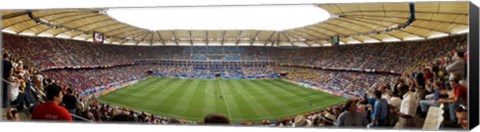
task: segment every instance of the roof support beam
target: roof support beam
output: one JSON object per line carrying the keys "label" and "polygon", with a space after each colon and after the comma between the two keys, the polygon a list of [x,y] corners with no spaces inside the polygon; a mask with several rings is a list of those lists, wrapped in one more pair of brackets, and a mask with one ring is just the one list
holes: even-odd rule
{"label": "roof support beam", "polygon": [[376,30],[374,29],[376,28],[364,25],[361,25],[365,23],[359,24],[358,25],[359,21],[356,21],[348,19],[343,18],[339,17],[341,18],[337,19],[338,20],[346,22],[352,24],[363,27],[368,28],[372,30]]}
{"label": "roof support beam", "polygon": [[343,26],[331,23],[330,24],[327,20],[326,22],[323,23],[326,24],[334,26],[337,28],[341,28],[346,30],[349,31],[353,31],[355,34],[355,32],[359,32],[359,31],[348,28]]}
{"label": "roof support beam", "polygon": [[[363,25],[357,23],[358,21],[347,19],[343,18],[339,18],[341,19],[337,19],[339,20],[351,23],[352,24],[354,24],[358,26],[367,27],[371,30],[376,30],[375,28]],[[401,39],[393,35],[388,32],[386,32],[386,35],[388,35],[397,39],[398,39],[402,40]],[[352,38],[353,39],[359,41],[359,40]]]}
{"label": "roof support beam", "polygon": [[[276,32],[272,32],[272,34],[267,38],[269,39],[265,40],[265,42],[264,46],[268,45],[267,44]],[[272,42],[273,42],[273,41],[272,40]]]}
{"label": "roof support beam", "polygon": [[160,32],[159,31],[155,32],[157,33],[160,39],[160,40],[165,47],[165,43],[163,38]]}
{"label": "roof support beam", "polygon": [[206,45],[208,46],[209,40],[208,34],[208,30],[205,30],[206,37],[205,38]]}
{"label": "roof support beam", "polygon": [[189,33],[191,46],[193,46],[193,37],[190,29],[188,32]]}
{"label": "roof support beam", "polygon": [[[303,29],[307,30],[312,31],[319,34],[322,34],[323,36],[330,37],[330,35],[324,33],[313,29],[309,27],[306,27]],[[318,39],[322,39],[323,38],[315,37]],[[305,33],[307,33],[306,31]]]}
{"label": "roof support beam", "polygon": [[153,32],[151,33],[150,42],[151,47],[153,44],[154,34],[157,32]]}
{"label": "roof support beam", "polygon": [[[277,33],[277,38],[276,43],[277,41],[277,47],[281,46],[279,45],[280,41],[280,37],[281,31]],[[273,47],[273,44],[272,45]]]}
{"label": "roof support beam", "polygon": [[120,41],[120,45],[124,45],[125,42],[127,42],[129,41],[125,39],[124,41]]}
{"label": "roof support beam", "polygon": [[260,30],[257,30],[257,31],[254,37],[252,38],[251,39],[250,46],[252,46],[255,41],[257,37],[260,32]]}
{"label": "roof support beam", "polygon": [[177,38],[175,34],[175,30],[173,30],[171,31],[173,38],[174,36],[174,40],[177,46],[179,45],[178,40],[177,42]]}
{"label": "roof support beam", "polygon": [[237,37],[236,36],[236,41],[235,46],[238,46],[239,40],[243,32],[243,30],[240,30],[240,31]]}
{"label": "roof support beam", "polygon": [[[144,38],[153,33],[149,32],[146,32],[146,36],[145,34],[143,37],[141,37],[140,41],[139,41],[134,45],[138,45],[140,42],[144,41]],[[143,35],[143,34],[142,33],[142,35]]]}
{"label": "roof support beam", "polygon": [[429,36],[419,34],[417,33],[411,32],[405,29],[402,29],[397,31],[400,31],[411,34],[415,35],[419,37],[427,39],[426,38]]}
{"label": "roof support beam", "polygon": [[[297,29],[293,30],[288,30],[283,32],[289,32],[290,34],[299,35],[297,36],[302,36],[302,37],[306,35],[306,36],[313,37],[315,39],[320,39],[320,37],[318,37],[310,33],[303,31],[300,30],[300,29]],[[307,37],[303,37],[308,40],[312,40],[313,39],[308,39]],[[296,32],[301,32],[299,33],[298,33]],[[302,33],[303,34],[299,34],[301,33]]]}
{"label": "roof support beam", "polygon": [[376,41],[382,42],[382,40],[381,39],[376,37],[372,34],[373,35],[366,35],[373,39],[378,40]]}
{"label": "roof support beam", "polygon": [[[121,28],[121,30],[120,29],[117,29],[117,30],[113,30],[111,32],[121,31],[115,34],[113,34],[108,36],[116,37],[118,35],[127,33],[127,34],[130,34],[130,31],[135,31],[135,30],[138,30],[137,32],[142,30],[138,30],[138,28],[134,28],[129,26],[129,25],[128,28]],[[128,30],[122,31],[122,30],[124,30],[124,29],[128,29]],[[131,29],[128,29],[128,28],[131,28]],[[108,32],[105,32],[105,33],[108,33]]]}
{"label": "roof support beam", "polygon": [[[341,35],[339,34],[345,35],[345,34],[338,32],[332,29],[329,29],[329,28],[318,25],[313,25],[316,27],[318,27],[325,30],[335,33],[335,35]],[[329,36],[331,36],[330,34]]]}
{"label": "roof support beam", "polygon": [[292,47],[294,47],[294,44],[287,35],[283,32],[282,31],[282,35],[290,42]]}
{"label": "roof support beam", "polygon": [[225,29],[222,33],[221,46],[225,45],[224,44],[224,39],[226,31]]}

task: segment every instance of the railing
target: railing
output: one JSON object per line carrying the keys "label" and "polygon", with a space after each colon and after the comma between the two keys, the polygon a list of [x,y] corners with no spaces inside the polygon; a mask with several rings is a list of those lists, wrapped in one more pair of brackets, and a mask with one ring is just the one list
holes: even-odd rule
{"label": "railing", "polygon": [[94,121],[84,118],[75,114],[70,113],[70,115],[77,119],[80,119],[84,121],[90,122],[94,122]]}

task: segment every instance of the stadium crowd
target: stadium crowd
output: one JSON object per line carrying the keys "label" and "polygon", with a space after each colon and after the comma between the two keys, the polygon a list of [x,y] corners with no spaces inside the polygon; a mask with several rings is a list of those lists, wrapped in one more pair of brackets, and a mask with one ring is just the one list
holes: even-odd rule
{"label": "stadium crowd", "polygon": [[[306,126],[313,127],[354,127],[421,128],[416,122],[417,116],[425,117],[429,106],[445,105],[446,114],[445,127],[461,127],[466,128],[467,118],[461,115],[466,113],[467,92],[466,75],[468,52],[466,45],[466,35],[460,35],[423,41],[365,45],[359,46],[342,46],[326,48],[286,49],[247,48],[246,53],[241,59],[258,60],[275,60],[280,64],[301,65],[312,65],[322,67],[342,67],[402,71],[401,76],[343,71],[331,71],[306,68],[282,67],[278,66],[262,68],[254,67],[241,67],[242,74],[248,76],[253,75],[277,73],[281,71],[288,71],[287,79],[299,82],[308,82],[325,87],[336,87],[344,91],[355,93],[366,93],[351,98],[344,104],[337,105],[289,118],[270,121],[230,123],[236,125],[265,125],[302,127]],[[145,70],[154,69],[161,73],[182,74],[196,76],[211,74],[211,69],[200,70],[191,66],[175,66],[139,65],[107,68],[41,71],[41,69],[50,66],[100,65],[133,63],[137,59],[191,59],[189,54],[184,54],[182,47],[128,47],[94,44],[82,42],[49,38],[35,38],[4,35],[3,76],[2,106],[6,111],[5,115],[9,120],[20,121],[20,113],[31,113],[31,120],[50,120],[83,121],[83,118],[93,122],[116,121],[123,121],[159,124],[196,124],[196,122],[170,118],[126,109],[97,102],[94,95],[80,96],[81,91],[87,88],[106,85],[111,83],[138,79],[146,76]],[[239,71],[228,71],[227,74],[235,74]],[[69,113],[77,115],[73,118]],[[212,115],[217,118],[222,115]]]}

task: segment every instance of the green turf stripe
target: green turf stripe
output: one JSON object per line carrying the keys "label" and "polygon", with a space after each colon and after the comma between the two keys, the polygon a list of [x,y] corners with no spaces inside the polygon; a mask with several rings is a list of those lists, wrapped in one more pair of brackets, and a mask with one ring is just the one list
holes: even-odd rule
{"label": "green turf stripe", "polygon": [[[220,113],[226,116],[229,116],[229,118],[231,114],[228,113],[231,111],[229,111],[225,100],[220,98],[219,97],[219,96],[215,97],[214,96],[215,105],[216,103],[215,107],[215,111],[216,113]],[[220,95],[221,95],[223,91],[220,87],[220,83],[218,82],[221,80],[214,80],[213,87],[214,87],[214,91],[217,91],[217,94]]]}
{"label": "green turf stripe", "polygon": [[[173,80],[163,80],[159,78],[155,78],[153,83],[151,82],[145,82],[149,84],[147,85],[133,85],[123,92],[131,92],[132,94],[116,93],[124,96],[118,96],[115,98],[113,99],[117,102],[120,102],[128,104],[131,104],[135,106],[138,106],[146,102],[144,101],[151,99],[148,97],[153,97],[154,92],[155,93],[160,93],[158,92],[162,90],[162,86],[167,83],[171,82]],[[142,89],[141,91],[151,91],[146,94],[142,96],[137,95],[133,94],[135,93],[136,90],[139,90]],[[143,93],[142,93],[136,92],[137,94],[145,94]],[[137,88],[139,87],[146,87],[144,88]],[[141,103],[136,103],[136,102],[140,102]]]}
{"label": "green turf stripe", "polygon": [[[293,86],[291,87],[286,87],[290,89],[290,90],[302,92],[302,94],[328,94],[323,92],[322,92],[318,90],[311,89],[309,88],[305,89],[305,87],[298,85],[298,84],[287,81],[285,80],[278,79],[274,80],[266,81],[268,82],[272,82],[276,84],[282,85]],[[298,88],[302,88],[302,90],[296,89]]]}
{"label": "green turf stripe", "polygon": [[301,87],[298,85],[293,84],[289,83],[282,83],[282,81],[278,80],[267,80],[265,81],[271,84],[280,88],[282,88],[282,90],[288,91],[288,92],[296,95],[300,97],[308,96],[309,95],[313,93],[310,91],[306,91],[304,87]]}
{"label": "green turf stripe", "polygon": [[[288,113],[290,108],[289,108],[287,104],[286,104],[281,100],[285,100],[286,99],[279,98],[276,96],[268,92],[264,89],[265,85],[261,85],[256,81],[246,81],[246,83],[245,83],[247,88],[251,88],[247,90],[251,90],[258,91],[265,93],[261,96],[252,96],[255,98],[260,102],[270,111],[281,111],[287,113]],[[255,89],[250,89],[253,88]]]}
{"label": "green turf stripe", "polygon": [[133,105],[141,107],[145,109],[149,109],[153,111],[160,111],[158,110],[164,107],[161,107],[167,103],[162,102],[161,98],[172,93],[175,89],[176,88],[172,88],[172,85],[174,85],[180,80],[178,79],[166,79],[169,81],[162,85],[151,86],[150,88],[155,90],[148,93],[143,97],[142,98],[138,98],[136,101],[131,103],[130,105]]}
{"label": "green turf stripe", "polygon": [[170,111],[177,105],[176,103],[180,98],[183,93],[188,89],[188,86],[192,84],[192,81],[190,80],[182,79],[173,83],[169,86],[161,93],[159,93],[159,96],[154,97],[154,100],[156,101],[151,101],[147,104],[151,104],[153,103],[154,104],[149,106],[153,106],[153,109],[155,109],[163,111],[167,113],[171,113],[168,111]]}
{"label": "green turf stripe", "polygon": [[[204,106],[203,111],[203,115],[208,115],[206,114],[214,113],[216,108],[215,97],[210,95],[205,95]],[[214,80],[206,80],[206,85],[205,90],[208,91],[214,91],[215,88],[213,86]]]}
{"label": "green turf stripe", "polygon": [[[263,81],[264,83],[268,83],[276,86],[277,87],[282,88],[279,90],[283,90],[287,93],[291,92],[292,91],[302,91],[311,92],[308,94],[306,94],[303,96],[299,98],[302,99],[306,102],[311,102],[314,104],[318,104],[320,100],[321,101],[326,101],[324,100],[330,98],[335,99],[340,98],[342,97],[338,97],[311,89],[302,87],[298,85],[291,83],[289,83],[294,85],[282,85],[278,83],[281,82],[286,82],[282,80],[270,80],[268,81]],[[322,104],[321,102],[320,104]]]}
{"label": "green turf stripe", "polygon": [[136,84],[122,88],[119,89],[102,96],[101,99],[107,100],[113,97],[116,97],[114,96],[109,96],[112,95],[114,93],[122,93],[128,96],[130,96],[129,91],[131,91],[131,89],[136,89],[132,87],[135,87],[137,85],[142,85],[155,82],[155,79],[148,79],[150,80],[145,80],[141,81]]}
{"label": "green turf stripe", "polygon": [[234,87],[229,87],[225,82],[229,80],[219,80],[220,89],[223,89],[223,98],[226,103],[227,109],[230,114],[230,115],[229,119],[240,118],[242,117],[243,113],[240,111],[236,95],[240,94],[239,93]]}
{"label": "green turf stripe", "polygon": [[[269,116],[271,116],[271,114],[263,105],[263,104],[258,103],[259,101],[255,99],[257,98],[252,98],[253,96],[251,95],[249,91],[245,90],[245,89],[241,83],[245,83],[241,80],[229,80],[228,82],[227,80],[227,85],[232,88],[234,88],[240,93],[236,95],[237,100],[236,100],[240,107],[239,110],[243,117],[241,118],[235,118],[231,120],[234,121],[247,121],[244,119],[248,119],[250,117]],[[251,98],[251,99],[252,100],[247,100],[247,98]]]}
{"label": "green turf stripe", "polygon": [[[112,92],[108,94],[101,97],[101,99],[106,100],[121,101],[126,99],[130,99],[130,101],[134,100],[139,97],[131,93],[133,93],[140,89],[139,87],[145,87],[145,89],[147,89],[153,84],[157,83],[158,78],[153,78],[155,79],[146,80],[130,86],[128,86]],[[120,96],[117,95],[122,95]],[[111,96],[112,95],[114,96]]]}
{"label": "green turf stripe", "polygon": [[[169,113],[181,115],[187,115],[190,113],[186,113],[187,109],[197,109],[195,108],[190,108],[189,104],[192,99],[192,97],[196,91],[197,91],[200,80],[193,80],[190,85],[187,86],[189,87],[180,87],[180,89],[184,89],[185,90],[181,93],[176,94],[178,95],[177,98],[179,100],[174,100],[174,102],[170,102],[175,104],[175,105],[171,110]],[[178,91],[180,91],[179,89]]]}
{"label": "green turf stripe", "polygon": [[205,106],[205,99],[206,94],[205,93],[206,85],[207,81],[203,80],[201,80],[197,86],[196,90],[194,91],[194,95],[190,97],[188,97],[190,101],[189,105],[188,103],[188,107],[189,107],[185,113],[188,116],[194,117],[197,116],[204,117],[203,111]]}
{"label": "green turf stripe", "polygon": [[289,100],[283,101],[283,102],[289,106],[299,105],[303,103],[303,104],[307,104],[305,103],[308,102],[305,98],[307,98],[307,96],[299,96],[283,89],[286,89],[282,87],[289,87],[287,86],[277,86],[271,83],[269,83],[265,81],[254,81],[259,85],[260,85],[266,90],[272,93],[275,93],[276,96],[278,96],[278,98],[282,98],[283,99],[287,98]]}

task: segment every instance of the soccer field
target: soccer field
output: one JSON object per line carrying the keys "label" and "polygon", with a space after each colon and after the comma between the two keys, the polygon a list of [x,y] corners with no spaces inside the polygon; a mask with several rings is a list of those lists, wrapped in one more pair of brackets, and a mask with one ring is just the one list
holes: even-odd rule
{"label": "soccer field", "polygon": [[280,119],[315,110],[344,102],[344,98],[324,93],[320,91],[302,87],[296,84],[281,80],[219,80],[197,79],[159,78],[156,77],[145,80],[133,85],[114,91],[97,99],[101,102],[164,116],[196,121],[202,121],[207,114],[214,113],[221,113],[229,118],[230,122],[250,121],[273,120]]}

